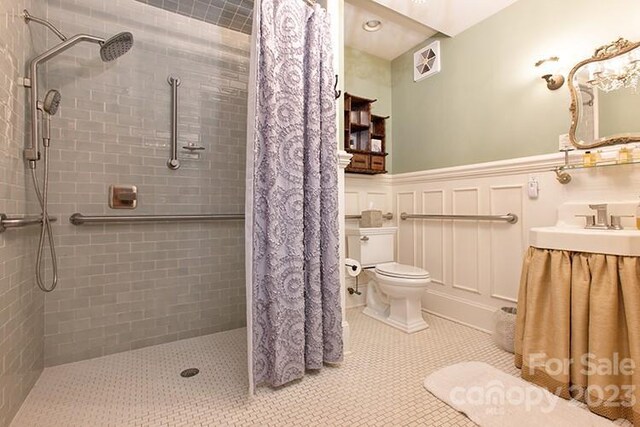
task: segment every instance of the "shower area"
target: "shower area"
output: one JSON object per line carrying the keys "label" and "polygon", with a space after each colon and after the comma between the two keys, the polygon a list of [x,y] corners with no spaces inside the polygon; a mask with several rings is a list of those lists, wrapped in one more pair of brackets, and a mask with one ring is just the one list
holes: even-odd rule
{"label": "shower area", "polygon": [[[68,219],[72,214],[95,215],[207,214],[238,213],[244,210],[244,168],[249,37],[245,34],[131,0],[112,3],[92,0],[79,3],[63,1],[47,8],[48,19],[68,34],[112,34],[129,31],[136,37],[134,47],[116,61],[104,62],[90,43],[80,44],[46,63],[42,87],[61,93],[59,113],[51,119],[49,213],[59,218],[53,225],[58,261],[59,289],[45,297],[45,367],[244,326],[245,319],[243,254],[245,249],[242,221],[130,223],[72,225]],[[171,154],[172,89],[167,79],[176,75],[181,81],[177,103],[177,146],[182,165],[176,171],[166,166]],[[136,187],[136,210],[118,210],[109,208],[109,187]],[[52,32],[47,32],[48,47],[58,42]]]}
{"label": "shower area", "polygon": [[[0,426],[115,425],[157,425],[181,411],[185,420],[201,408],[214,408],[209,418],[238,411],[246,418],[251,394],[270,395],[276,388],[343,360],[336,109],[337,81],[333,69],[334,34],[325,8],[309,0],[219,0],[0,0],[0,131],[0,413]],[[265,415],[273,404],[266,400],[251,407]]]}
{"label": "shower area", "polygon": [[[6,213],[6,230],[0,234],[0,281],[3,358],[2,363],[0,425],[7,426],[44,368],[246,326],[244,250],[244,223],[232,215],[244,214],[247,108],[252,0],[207,1],[0,0],[0,81],[6,82],[0,90],[0,213]],[[42,213],[37,191],[45,197],[56,257],[52,259],[46,226],[41,240],[39,224],[17,228],[24,218],[36,218]],[[55,46],[71,42],[80,33],[82,40],[68,49],[61,49],[38,65],[38,79],[27,80],[30,61]],[[70,217],[76,213],[86,216],[135,216],[132,221],[71,224]],[[42,292],[35,283],[38,252],[42,257],[38,273],[44,288],[53,292]],[[114,191],[120,191],[120,200],[125,210],[113,209]],[[37,84],[37,106],[31,102],[29,83]],[[176,218],[147,222],[151,215],[178,215]],[[34,166],[39,189],[35,192],[31,175]],[[32,106],[39,119],[31,130]],[[32,136],[39,149],[29,150]],[[179,168],[170,167],[177,153]],[[45,186],[45,165],[49,168]]]}

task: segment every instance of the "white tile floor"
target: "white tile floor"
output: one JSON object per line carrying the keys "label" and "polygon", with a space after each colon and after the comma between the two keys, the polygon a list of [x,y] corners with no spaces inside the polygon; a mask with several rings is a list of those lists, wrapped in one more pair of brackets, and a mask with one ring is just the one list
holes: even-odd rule
{"label": "white tile floor", "polygon": [[[327,368],[279,390],[261,389],[251,401],[247,397],[245,328],[166,344],[46,369],[12,423],[12,427],[81,426],[214,426],[241,425],[280,426],[284,425],[359,426],[386,425],[473,426],[472,422],[435,398],[423,388],[422,381],[427,374],[440,367],[466,360],[484,361],[515,375],[512,355],[495,348],[489,335],[434,316],[425,316],[431,328],[412,335],[407,335],[361,314],[359,309],[351,309],[348,315],[352,333],[352,352],[341,367]],[[187,367],[199,367],[201,374],[187,379],[180,377],[179,372]]]}

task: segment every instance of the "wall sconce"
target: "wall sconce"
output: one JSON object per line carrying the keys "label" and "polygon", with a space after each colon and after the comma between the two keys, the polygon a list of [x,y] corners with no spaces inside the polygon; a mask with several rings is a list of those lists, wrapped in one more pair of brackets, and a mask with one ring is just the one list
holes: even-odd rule
{"label": "wall sconce", "polygon": [[563,75],[558,73],[558,65],[559,57],[555,56],[540,60],[536,62],[535,66],[540,68],[544,74],[540,77],[547,82],[547,88],[550,90],[556,90],[563,86],[565,79]]}

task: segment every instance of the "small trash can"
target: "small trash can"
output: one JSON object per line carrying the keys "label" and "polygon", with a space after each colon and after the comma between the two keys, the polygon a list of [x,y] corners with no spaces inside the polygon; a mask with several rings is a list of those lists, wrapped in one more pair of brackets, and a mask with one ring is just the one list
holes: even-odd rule
{"label": "small trash can", "polygon": [[503,307],[496,311],[493,316],[494,324],[494,329],[493,338],[496,345],[500,348],[511,353],[514,353],[514,343],[515,329],[517,309],[513,307]]}

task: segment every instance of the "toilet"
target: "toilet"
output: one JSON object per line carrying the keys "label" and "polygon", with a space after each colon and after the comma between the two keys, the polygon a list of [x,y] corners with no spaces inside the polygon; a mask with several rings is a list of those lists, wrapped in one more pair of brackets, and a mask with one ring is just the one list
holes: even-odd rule
{"label": "toilet", "polygon": [[348,228],[346,232],[348,257],[359,261],[363,268],[363,274],[367,274],[369,278],[369,285],[367,291],[366,306],[362,313],[403,331],[407,333],[413,333],[428,328],[428,324],[423,320],[421,308],[421,298],[431,280],[428,272],[420,268],[395,262],[394,258],[397,227],[381,227],[379,228]]}

